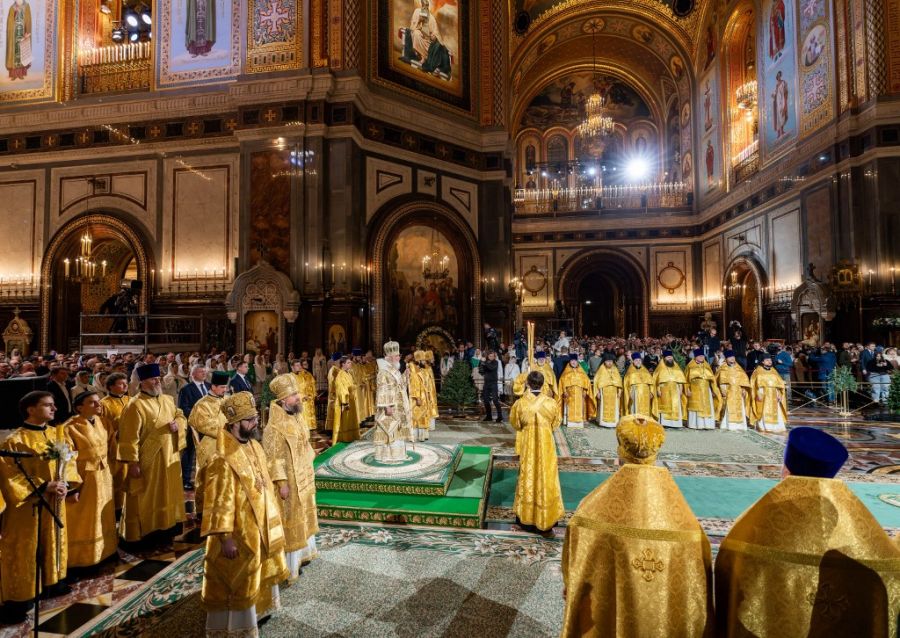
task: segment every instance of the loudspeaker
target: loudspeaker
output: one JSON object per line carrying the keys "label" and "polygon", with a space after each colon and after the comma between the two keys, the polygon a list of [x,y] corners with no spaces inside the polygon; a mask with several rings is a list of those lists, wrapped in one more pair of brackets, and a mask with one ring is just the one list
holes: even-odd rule
{"label": "loudspeaker", "polygon": [[674,14],[678,17],[685,17],[691,13],[695,6],[695,0],[671,0],[671,8]]}

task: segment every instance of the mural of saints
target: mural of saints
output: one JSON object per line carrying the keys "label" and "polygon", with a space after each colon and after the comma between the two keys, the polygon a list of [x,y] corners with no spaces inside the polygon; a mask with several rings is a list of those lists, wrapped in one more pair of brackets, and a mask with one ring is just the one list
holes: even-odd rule
{"label": "mural of saints", "polygon": [[31,41],[32,27],[31,9],[27,0],[15,0],[7,13],[6,36],[6,66],[11,80],[26,79],[27,72],[32,63]]}
{"label": "mural of saints", "polygon": [[768,53],[770,60],[775,60],[782,54],[786,41],[785,26],[786,18],[784,0],[775,0],[772,5],[769,21],[768,30]]}
{"label": "mural of saints", "polygon": [[707,184],[711,186],[713,184],[715,177],[715,155],[713,146],[711,140],[708,139],[705,154],[705,159],[707,180]]}
{"label": "mural of saints", "polygon": [[431,0],[418,0],[419,6],[412,12],[409,28],[405,35],[402,61],[410,63],[416,62],[421,71],[449,80],[451,72],[451,53],[443,43],[435,15],[431,10]]}
{"label": "mural of saints", "polygon": [[216,0],[187,0],[187,8],[185,30],[185,38],[186,48],[192,57],[205,56],[212,50],[216,40]]}
{"label": "mural of saints", "polygon": [[788,98],[789,98],[787,82],[782,77],[782,71],[779,70],[776,75],[776,81],[774,91],[772,95],[772,110],[773,116],[772,120],[777,140],[786,134],[785,129],[788,119],[789,105]]}
{"label": "mural of saints", "polygon": [[711,84],[709,80],[707,80],[704,92],[704,130],[709,131],[712,127],[713,123],[712,116],[712,95]]}

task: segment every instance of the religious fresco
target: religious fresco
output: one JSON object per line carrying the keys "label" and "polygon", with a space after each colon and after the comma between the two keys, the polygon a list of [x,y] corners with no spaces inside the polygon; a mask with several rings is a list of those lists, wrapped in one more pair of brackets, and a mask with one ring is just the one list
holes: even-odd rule
{"label": "religious fresco", "polygon": [[160,3],[157,10],[160,36],[158,40],[158,85],[162,88],[188,83],[192,84],[221,81],[235,77],[241,70],[241,2],[237,0],[173,0],[167,3]]}
{"label": "religious fresco", "polygon": [[376,4],[378,28],[372,47],[377,47],[377,73],[380,78],[418,92],[437,100],[467,110],[471,110],[470,81],[469,0],[373,0]]}
{"label": "religious fresco", "polygon": [[700,192],[705,193],[722,187],[722,146],[721,142],[719,80],[715,64],[700,80],[699,89],[699,103],[698,124],[701,136],[698,161],[699,183]]}
{"label": "religious fresco", "polygon": [[796,138],[798,127],[796,103],[798,95],[795,32],[794,3],[789,0],[769,0],[764,6],[762,15],[763,23],[760,32],[761,57],[763,61],[759,94],[761,138],[765,151],[769,155],[781,148],[788,142]]}
{"label": "religious fresco", "polygon": [[0,103],[41,101],[53,98],[56,72],[56,2],[51,0],[1,0],[0,5],[0,18],[3,22],[0,28],[0,50],[4,51],[5,67],[0,72]]}
{"label": "religious fresco", "polygon": [[831,120],[834,114],[832,55],[830,43],[831,16],[829,7],[830,3],[825,0],[801,0],[800,5],[799,53],[798,51],[800,73],[799,82],[802,89],[800,104],[800,134],[805,135],[817,129]]}
{"label": "religious fresco", "polygon": [[524,112],[521,121],[522,128],[532,127],[542,129],[554,126],[560,126],[571,129],[580,124],[584,117],[584,104],[591,93],[596,90],[607,96],[606,113],[621,122],[636,118],[651,118],[651,112],[647,104],[633,88],[613,77],[601,75],[594,77],[593,73],[585,72],[567,75],[552,82],[533,98]]}
{"label": "religious fresco", "polygon": [[[387,258],[388,296],[388,318],[389,336],[403,344],[413,343],[420,332],[428,327],[437,326],[453,334],[461,334],[459,306],[459,267],[456,254],[447,238],[442,233],[425,226],[412,226],[402,231],[391,248]],[[447,257],[445,264],[447,276],[436,279],[426,279],[423,275],[423,257],[431,255],[435,251],[439,260]],[[440,264],[435,264],[435,270],[440,270]]]}
{"label": "religious fresco", "polygon": [[267,350],[274,354],[278,352],[279,346],[278,334],[279,328],[279,321],[277,313],[268,309],[260,311],[250,311],[245,314],[244,321],[244,343],[246,352],[263,353]]}
{"label": "religious fresco", "polygon": [[302,5],[296,0],[249,0],[247,26],[247,71],[253,73],[269,72],[300,68],[302,64]]}

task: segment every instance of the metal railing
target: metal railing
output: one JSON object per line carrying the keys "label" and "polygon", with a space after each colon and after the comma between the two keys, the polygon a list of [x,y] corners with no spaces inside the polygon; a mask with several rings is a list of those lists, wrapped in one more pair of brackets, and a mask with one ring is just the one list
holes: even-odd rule
{"label": "metal railing", "polygon": [[515,189],[514,194],[514,203],[516,214],[538,214],[611,210],[638,210],[687,208],[692,205],[693,195],[683,182],[668,183],[595,187],[537,188]]}
{"label": "metal railing", "polygon": [[133,348],[140,345],[144,351],[149,351],[151,347],[168,349],[179,347],[188,350],[198,350],[203,340],[205,319],[203,315],[126,314],[100,314],[82,313],[80,317],[79,332],[79,352],[85,352],[100,349],[113,349],[117,347]]}
{"label": "metal railing", "polygon": [[881,405],[871,397],[873,384],[866,382],[857,382],[857,389],[853,391],[834,392],[830,382],[802,382],[792,381],[789,388],[788,403],[788,414],[796,414],[805,409],[813,409],[826,410],[843,417],[847,417],[857,414],[861,414],[864,410]]}

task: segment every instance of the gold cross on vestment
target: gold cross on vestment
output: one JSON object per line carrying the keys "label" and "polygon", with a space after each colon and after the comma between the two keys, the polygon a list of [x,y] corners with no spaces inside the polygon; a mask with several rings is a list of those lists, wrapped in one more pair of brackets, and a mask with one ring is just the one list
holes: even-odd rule
{"label": "gold cross on vestment", "polygon": [[656,573],[663,571],[664,565],[662,561],[657,559],[654,550],[647,548],[642,551],[640,557],[633,559],[632,564],[633,568],[640,572],[643,579],[648,582],[652,581],[655,577]]}

